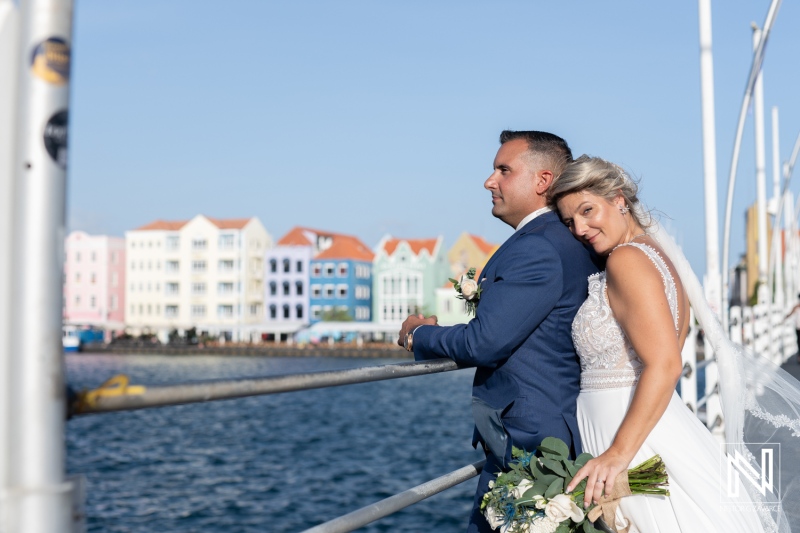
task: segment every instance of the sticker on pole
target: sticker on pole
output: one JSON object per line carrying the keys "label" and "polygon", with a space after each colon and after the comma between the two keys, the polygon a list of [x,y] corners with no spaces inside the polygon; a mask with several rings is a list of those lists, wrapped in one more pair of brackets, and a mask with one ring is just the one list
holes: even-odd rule
{"label": "sticker on pole", "polygon": [[33,50],[31,57],[31,69],[33,74],[39,78],[49,83],[57,85],[64,85],[69,81],[70,73],[70,61],[71,53],[69,45],[62,38],[52,37],[37,45]]}
{"label": "sticker on pole", "polygon": [[67,159],[67,141],[68,111],[60,111],[52,116],[45,126],[43,138],[45,147],[48,153],[55,163],[61,167],[66,169]]}

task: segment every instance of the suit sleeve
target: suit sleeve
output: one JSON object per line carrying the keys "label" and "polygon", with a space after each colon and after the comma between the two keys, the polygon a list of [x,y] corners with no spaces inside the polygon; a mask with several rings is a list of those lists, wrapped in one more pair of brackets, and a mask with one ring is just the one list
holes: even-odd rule
{"label": "suit sleeve", "polygon": [[466,324],[445,327],[431,326],[421,326],[414,334],[414,354],[416,360],[450,358],[461,366],[496,367],[513,354],[551,312],[560,298],[563,285],[561,259],[552,244],[540,235],[527,234],[522,236],[506,250],[489,287],[483,291],[477,309],[476,317]]}

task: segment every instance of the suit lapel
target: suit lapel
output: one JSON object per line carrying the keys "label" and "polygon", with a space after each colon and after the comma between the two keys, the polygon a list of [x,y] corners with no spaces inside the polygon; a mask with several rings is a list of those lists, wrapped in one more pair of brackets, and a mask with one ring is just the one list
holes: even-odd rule
{"label": "suit lapel", "polygon": [[526,234],[534,229],[552,221],[557,220],[558,215],[554,212],[550,211],[542,214],[538,216],[517,231],[503,243],[493,255],[482,271],[488,273],[493,265],[511,244],[514,241],[520,236]]}

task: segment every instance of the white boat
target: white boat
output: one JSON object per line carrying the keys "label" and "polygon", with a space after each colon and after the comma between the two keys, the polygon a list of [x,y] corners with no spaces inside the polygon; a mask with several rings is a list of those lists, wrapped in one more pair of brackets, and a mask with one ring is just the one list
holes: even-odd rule
{"label": "white boat", "polygon": [[73,326],[64,326],[62,329],[62,344],[64,352],[80,352],[81,342],[78,329]]}

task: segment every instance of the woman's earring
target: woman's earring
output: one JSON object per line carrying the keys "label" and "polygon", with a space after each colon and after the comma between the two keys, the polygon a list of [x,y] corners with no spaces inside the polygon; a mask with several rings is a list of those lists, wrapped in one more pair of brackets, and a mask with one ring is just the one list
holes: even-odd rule
{"label": "woman's earring", "polygon": [[624,206],[620,206],[619,209],[620,213],[623,215],[627,214],[629,212],[630,208],[626,205]]}

